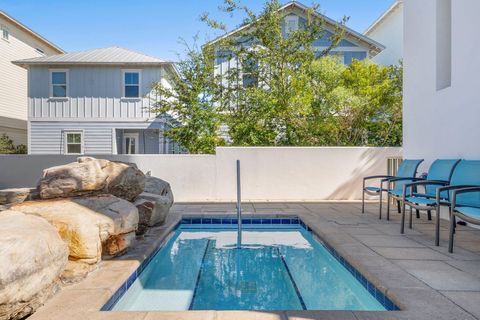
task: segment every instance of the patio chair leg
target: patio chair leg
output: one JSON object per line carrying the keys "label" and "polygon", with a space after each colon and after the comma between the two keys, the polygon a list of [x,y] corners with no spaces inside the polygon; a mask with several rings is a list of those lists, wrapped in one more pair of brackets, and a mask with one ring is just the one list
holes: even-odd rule
{"label": "patio chair leg", "polygon": [[413,227],[413,207],[410,207],[409,223],[409,229],[412,229]]}
{"label": "patio chair leg", "polygon": [[384,192],[380,191],[380,198],[379,202],[380,200],[379,207],[379,218],[381,221],[382,217],[382,207],[383,197],[383,193]]}
{"label": "patio chair leg", "polygon": [[420,212],[417,208],[416,210],[416,218],[419,219],[420,217]]}
{"label": "patio chair leg", "polygon": [[364,214],[365,210],[365,190],[363,187],[362,192],[362,214]]}
{"label": "patio chair leg", "polygon": [[389,220],[390,214],[390,204],[391,200],[390,193],[387,193],[387,201],[388,199],[387,204],[387,221]]}
{"label": "patio chair leg", "polygon": [[453,249],[454,235],[455,221],[455,217],[453,216],[451,216],[450,221],[449,239],[449,243],[448,248],[449,253],[453,253]]}
{"label": "patio chair leg", "polygon": [[438,246],[439,246],[440,228],[440,209],[438,206],[436,209],[436,219],[435,224],[436,222],[435,231],[435,245]]}
{"label": "patio chair leg", "polygon": [[401,226],[401,234],[404,234],[405,222],[406,203],[404,202],[403,201],[402,209]]}
{"label": "patio chair leg", "polygon": [[427,211],[428,215],[428,220],[431,221],[432,219],[432,217],[431,210],[429,210]]}
{"label": "patio chair leg", "polygon": [[401,210],[401,203],[398,199],[397,202],[397,208],[399,215],[402,211]]}

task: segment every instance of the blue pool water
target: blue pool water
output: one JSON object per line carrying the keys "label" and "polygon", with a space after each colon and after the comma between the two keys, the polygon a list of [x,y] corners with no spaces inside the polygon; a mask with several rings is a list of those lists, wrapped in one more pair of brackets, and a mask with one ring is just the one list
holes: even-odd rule
{"label": "blue pool water", "polygon": [[119,311],[178,310],[352,310],[378,311],[385,310],[385,300],[381,303],[367,285],[363,284],[348,270],[310,232],[299,226],[276,226],[272,225],[267,228],[253,225],[245,226],[242,249],[236,249],[236,231],[221,225],[198,226],[184,225],[177,229],[161,250],[157,253],[111,309]]}

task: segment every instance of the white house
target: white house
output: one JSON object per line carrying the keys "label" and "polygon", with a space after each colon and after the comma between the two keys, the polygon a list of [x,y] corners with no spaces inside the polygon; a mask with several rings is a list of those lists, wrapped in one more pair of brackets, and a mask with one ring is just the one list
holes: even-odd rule
{"label": "white house", "polygon": [[381,43],[385,46],[385,49],[377,55],[371,58],[373,61],[382,65],[397,65],[403,58],[403,38],[404,22],[403,14],[404,8],[403,0],[395,0],[392,6],[375,21],[364,33],[364,35]]}
{"label": "white house", "polygon": [[[362,60],[375,57],[385,48],[382,44],[348,27],[344,27],[344,37],[336,47],[331,52],[332,55],[339,56],[342,62],[349,65],[353,59]],[[292,30],[296,30],[306,24],[307,12],[310,8],[297,1],[291,1],[279,8],[279,10],[284,16],[284,21],[282,24],[282,31],[285,36]],[[318,52],[325,50],[331,46],[331,37],[339,26],[339,23],[320,13],[315,12],[316,18],[321,19],[325,22],[325,30],[322,37],[314,41],[313,45]],[[217,51],[217,56],[215,60],[215,74],[225,75],[236,63],[235,58],[231,58],[223,52]],[[250,25],[246,24],[206,44],[215,46],[220,40],[229,37],[235,37],[243,30],[248,29]]]}
{"label": "white house", "polygon": [[162,134],[169,126],[169,118],[152,113],[151,108],[158,99],[152,91],[152,85],[160,81],[167,86],[171,75],[177,75],[173,63],[118,47],[112,47],[71,53],[19,60],[13,63],[28,69],[28,124],[29,128],[28,145],[30,154],[152,154],[175,152],[174,145]]}
{"label": "white house", "polygon": [[480,42],[476,41],[480,27],[478,16],[480,9],[480,0],[405,0],[404,7],[405,16],[404,79],[404,158],[426,158],[426,165],[436,158],[453,158],[480,159],[480,120],[479,89],[480,59],[476,58],[476,52],[480,52]]}
{"label": "white house", "polygon": [[15,144],[27,144],[27,70],[13,64],[12,61],[22,59],[62,53],[65,52],[60,48],[6,13],[0,10],[0,121],[0,135],[6,134],[13,140]]}

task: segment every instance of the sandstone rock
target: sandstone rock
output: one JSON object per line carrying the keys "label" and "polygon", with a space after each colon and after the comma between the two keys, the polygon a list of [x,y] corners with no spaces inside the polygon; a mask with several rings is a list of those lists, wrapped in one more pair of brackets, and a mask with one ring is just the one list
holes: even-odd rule
{"label": "sandstone rock", "polygon": [[139,212],[139,227],[136,233],[140,235],[145,232],[147,228],[152,226],[159,225],[164,223],[171,207],[172,203],[168,197],[163,196],[144,192],[145,193],[140,194],[134,204],[137,208]]}
{"label": "sandstone rock", "polygon": [[63,197],[68,197],[88,194],[102,191],[106,187],[108,175],[102,171],[102,168],[98,162],[91,161],[89,162],[76,162],[64,165],[48,168],[43,171],[43,177],[39,183],[39,191],[41,199],[49,199]]}
{"label": "sandstone rock", "polygon": [[174,199],[174,197],[169,183],[161,179],[154,177],[149,176],[146,178],[144,192],[163,196],[170,200],[170,201],[173,205]]}
{"label": "sandstone rock", "polygon": [[61,280],[63,284],[68,284],[66,285],[77,283],[84,279],[93,270],[97,269],[97,265],[95,263],[94,265],[77,261],[68,261],[66,265],[64,270],[60,276],[60,280]]}
{"label": "sandstone rock", "polygon": [[139,170],[135,164],[131,163],[117,162],[89,157],[81,157],[77,159],[79,163],[96,163],[101,167],[103,172],[107,175],[107,179],[106,183],[105,192],[127,200],[132,201],[141,193],[144,191],[145,183],[145,176],[142,171]]}
{"label": "sandstone rock", "polygon": [[43,217],[56,227],[61,237],[68,243],[70,260],[90,264],[94,264],[101,260],[103,246],[105,255],[117,255],[122,253],[131,243],[138,224],[138,212],[135,206],[129,202],[111,195],[100,195],[77,198],[71,198],[23,202],[12,206],[10,209]]}
{"label": "sandstone rock", "polygon": [[1,263],[0,274],[0,319],[21,319],[32,313],[54,294],[58,288],[57,280],[66,265],[68,253],[67,245],[62,241],[55,228],[42,218],[14,211],[3,211],[0,215],[0,259]]}
{"label": "sandstone rock", "polygon": [[0,205],[10,204],[14,203],[18,203],[22,202],[26,200],[31,200],[36,197],[34,196],[38,193],[36,188],[13,188],[9,189],[6,189],[0,190]]}

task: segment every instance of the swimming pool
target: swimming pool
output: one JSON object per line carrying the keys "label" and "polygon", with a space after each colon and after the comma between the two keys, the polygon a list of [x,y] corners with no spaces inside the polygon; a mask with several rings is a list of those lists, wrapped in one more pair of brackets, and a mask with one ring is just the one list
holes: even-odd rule
{"label": "swimming pool", "polygon": [[399,310],[393,303],[330,247],[320,242],[306,225],[298,219],[243,219],[242,249],[236,249],[236,227],[234,219],[229,223],[218,219],[184,219],[164,244],[115,294],[102,310],[128,311],[223,310],[355,310],[374,311]]}

